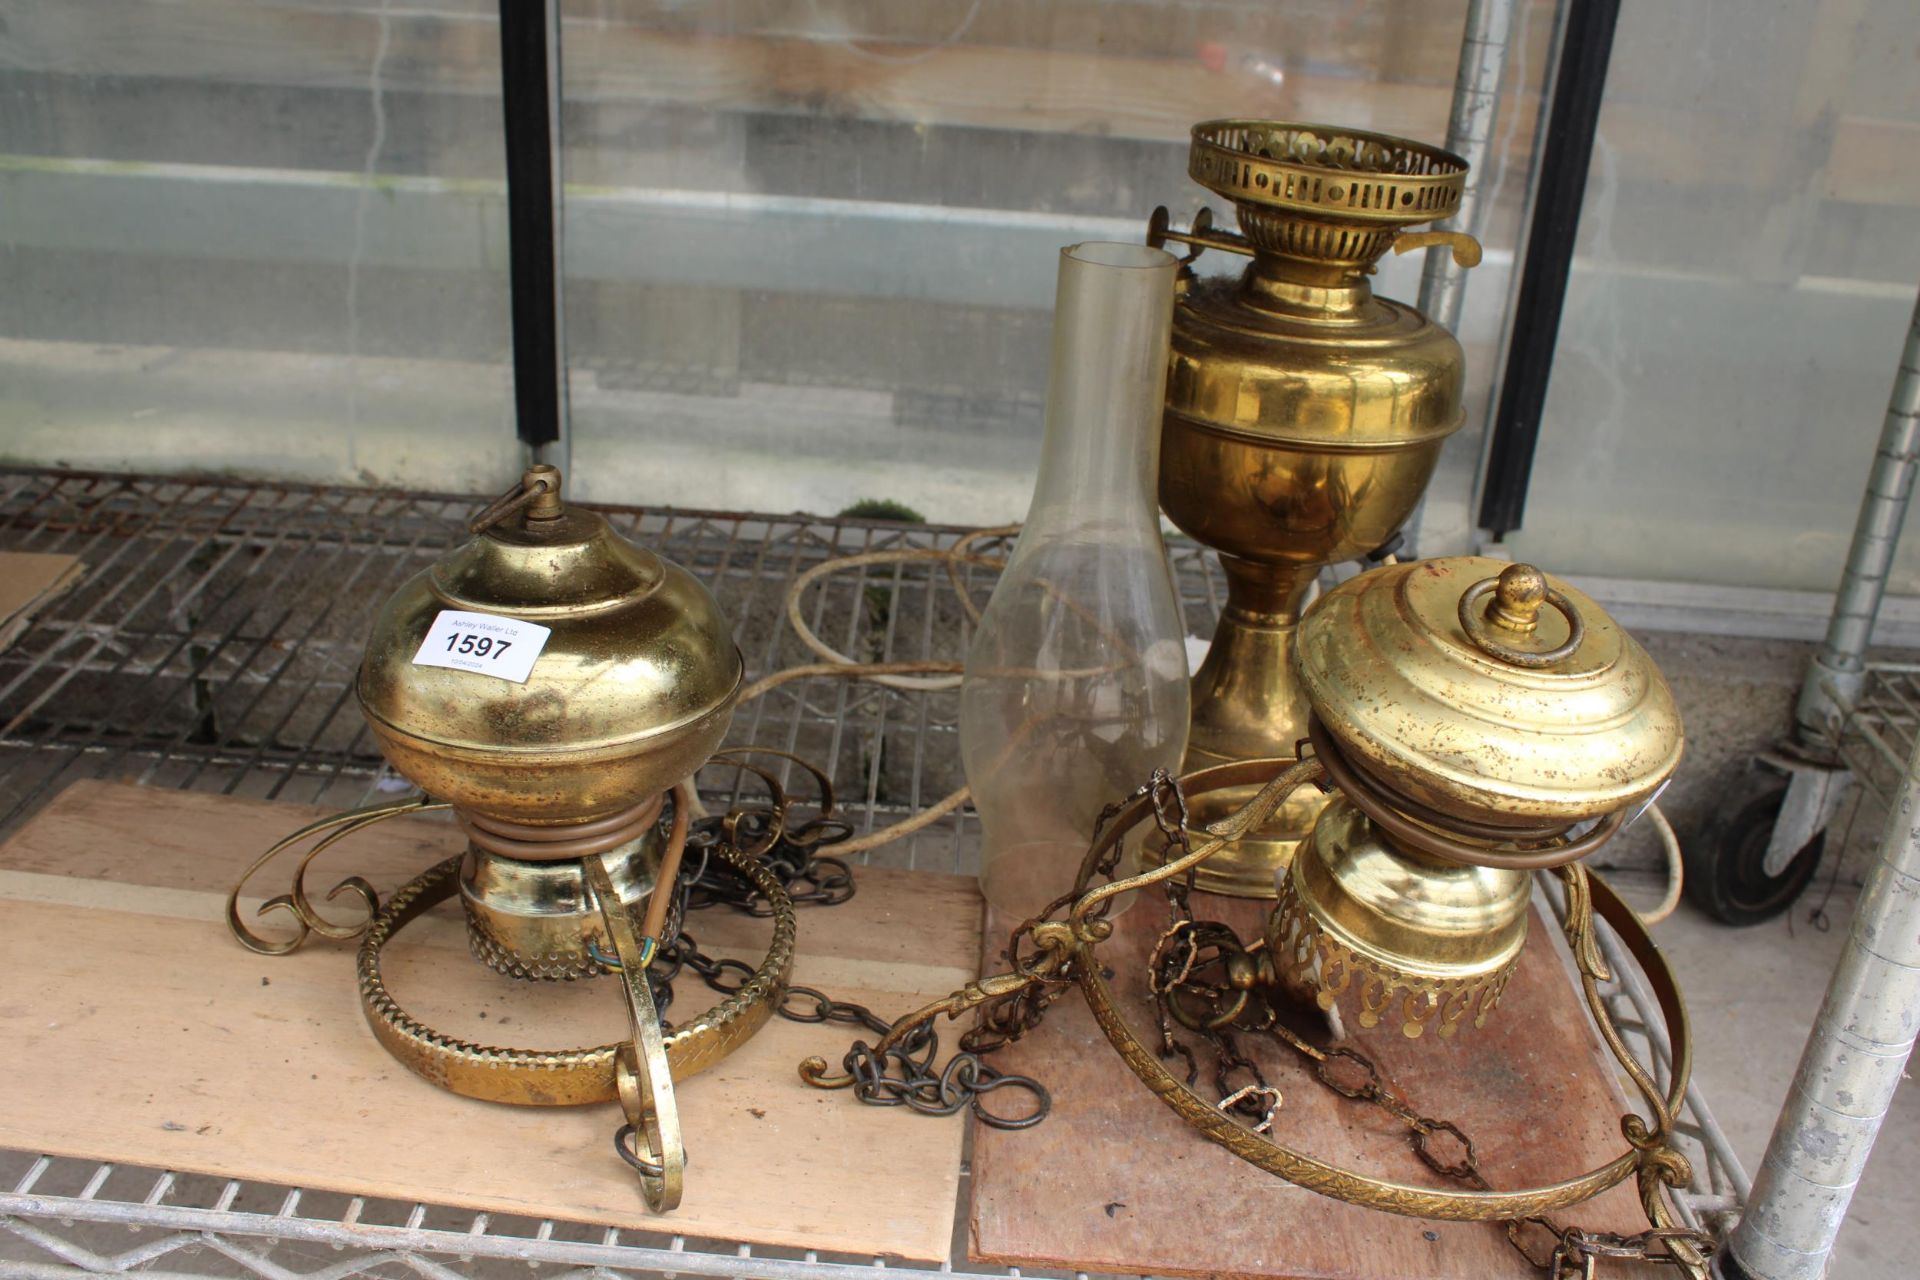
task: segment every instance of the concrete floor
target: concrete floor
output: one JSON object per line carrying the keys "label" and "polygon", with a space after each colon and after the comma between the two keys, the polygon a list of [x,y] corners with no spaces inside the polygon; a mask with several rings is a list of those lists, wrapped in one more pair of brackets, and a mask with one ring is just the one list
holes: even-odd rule
{"label": "concrete floor", "polygon": [[[1825,908],[1830,927],[1823,931],[1809,924],[1809,913],[1825,888],[1824,877],[1787,918],[1748,929],[1726,929],[1687,905],[1652,931],[1682,982],[1696,1039],[1696,1078],[1749,1174],[1756,1172],[1851,920],[1856,889],[1842,883]],[[1920,1274],[1920,1092],[1909,1083],[1897,1094],[1841,1234],[1829,1274],[1831,1280],[1875,1280]],[[1635,902],[1648,902],[1658,891],[1651,877],[1636,875],[1617,877]]]}

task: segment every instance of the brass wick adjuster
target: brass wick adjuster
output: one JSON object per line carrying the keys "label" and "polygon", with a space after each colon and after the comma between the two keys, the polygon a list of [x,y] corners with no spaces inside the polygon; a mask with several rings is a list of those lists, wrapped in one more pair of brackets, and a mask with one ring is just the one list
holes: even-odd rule
{"label": "brass wick adjuster", "polygon": [[1437,247],[1450,248],[1456,266],[1469,269],[1479,265],[1483,257],[1483,249],[1476,237],[1464,232],[1445,230],[1431,230],[1422,232],[1402,232],[1393,240],[1392,251],[1396,256]]}
{"label": "brass wick adjuster", "polygon": [[[1513,564],[1496,576],[1476,582],[1461,595],[1457,616],[1465,633],[1482,651],[1502,661],[1526,668],[1545,668],[1573,655],[1584,641],[1584,619],[1566,595],[1548,584],[1544,574],[1532,565]],[[1565,618],[1570,633],[1563,643],[1548,650],[1526,650],[1507,643],[1494,634],[1495,628],[1517,637],[1530,635],[1536,630],[1538,611],[1543,603],[1550,605]],[[1482,610],[1476,608],[1478,602],[1491,592],[1496,597]]]}
{"label": "brass wick adjuster", "polygon": [[1191,251],[1181,258],[1182,266],[1190,265],[1208,248],[1250,257],[1256,254],[1253,245],[1242,236],[1230,232],[1214,230],[1212,209],[1203,207],[1195,213],[1186,232],[1176,230],[1171,225],[1170,212],[1166,206],[1158,206],[1150,217],[1144,242],[1151,248],[1164,248],[1169,241],[1189,245]]}

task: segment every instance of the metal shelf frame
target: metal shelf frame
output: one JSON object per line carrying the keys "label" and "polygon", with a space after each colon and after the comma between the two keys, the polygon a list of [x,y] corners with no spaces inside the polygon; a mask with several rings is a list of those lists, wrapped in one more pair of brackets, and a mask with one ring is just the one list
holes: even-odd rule
{"label": "metal shelf frame", "polygon": [[[473,497],[318,486],[18,469],[0,471],[0,549],[78,555],[86,572],[69,592],[49,602],[0,658],[0,836],[18,826],[63,785],[88,776],[345,808],[394,786],[352,703],[350,680],[373,609],[402,581],[462,538]],[[939,1265],[758,1248],[744,1243],[496,1215],[26,1152],[0,1153],[0,1274],[33,1277],[116,1274],[322,1280],[357,1275],[399,1276],[648,1274],[827,1280],[1018,1276],[1020,1271],[966,1263],[964,1173],[950,1258]],[[784,748],[820,762],[853,793],[842,799],[856,829],[872,829],[928,806],[959,783],[956,692],[906,693],[866,683],[813,679],[783,686],[736,716],[732,743]],[[856,551],[947,547],[966,531],[958,527],[737,512],[601,508],[618,527],[689,567],[718,593],[754,676],[811,659],[785,623],[786,586],[807,567]],[[881,662],[963,655],[967,624],[940,563],[860,567],[826,579],[800,602],[816,632],[844,653]],[[1690,1225],[1734,1211],[1748,1192],[1746,1175],[1695,1087],[1681,1128],[1698,1180],[1675,1199]],[[977,864],[977,820],[966,809],[862,861],[965,874]],[[1602,936],[1616,974],[1609,1007],[1642,1054],[1664,1072],[1669,1060],[1654,1004],[1611,936]],[[1224,593],[1217,566],[1192,543],[1175,541],[1172,556],[1190,631],[1208,634]],[[710,770],[701,788],[723,804],[743,785],[731,770]],[[983,575],[968,584],[982,600],[990,584]]]}

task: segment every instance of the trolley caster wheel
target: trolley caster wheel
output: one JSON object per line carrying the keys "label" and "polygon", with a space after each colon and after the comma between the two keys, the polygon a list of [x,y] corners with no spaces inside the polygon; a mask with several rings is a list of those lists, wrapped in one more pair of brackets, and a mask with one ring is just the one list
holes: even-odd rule
{"label": "trolley caster wheel", "polygon": [[1785,913],[1812,880],[1822,859],[1827,831],[1816,832],[1777,876],[1770,876],[1762,869],[1767,847],[1781,811],[1787,788],[1787,779],[1769,777],[1742,803],[1723,811],[1702,840],[1690,842],[1683,851],[1686,895],[1694,904],[1725,925],[1744,926],[1759,924]]}

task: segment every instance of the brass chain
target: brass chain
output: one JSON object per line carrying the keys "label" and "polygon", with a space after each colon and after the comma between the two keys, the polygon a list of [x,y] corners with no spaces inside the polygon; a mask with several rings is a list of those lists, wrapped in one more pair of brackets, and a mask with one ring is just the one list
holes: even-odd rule
{"label": "brass chain", "polygon": [[[1431,1172],[1482,1192],[1495,1190],[1482,1171],[1474,1141],[1455,1122],[1421,1114],[1398,1093],[1371,1059],[1349,1046],[1317,1047],[1280,1021],[1274,1009],[1255,992],[1261,941],[1248,948],[1225,923],[1194,919],[1189,904],[1192,874],[1164,882],[1171,921],[1148,958],[1147,984],[1154,997],[1164,1057],[1181,1056],[1188,1066],[1186,1081],[1190,1088],[1200,1073],[1195,1054],[1171,1030],[1175,1023],[1207,1039],[1215,1051],[1214,1081],[1221,1109],[1256,1121],[1256,1132],[1268,1131],[1281,1104],[1279,1091],[1271,1086],[1256,1062],[1240,1052],[1232,1031],[1264,1033],[1311,1064],[1321,1084],[1346,1099],[1372,1104],[1405,1124],[1411,1150]],[[1716,1243],[1710,1234],[1688,1228],[1653,1228],[1630,1235],[1588,1231],[1539,1215],[1504,1223],[1507,1240],[1518,1253],[1552,1280],[1592,1280],[1602,1258],[1637,1260],[1656,1264],[1683,1265],[1671,1246],[1682,1241],[1710,1255]],[[1533,1247],[1523,1238],[1530,1228],[1547,1238]],[[1217,970],[1225,981],[1207,982],[1202,976]],[[1251,1082],[1235,1087],[1235,1073],[1244,1073]],[[1165,859],[1170,862],[1177,852],[1171,845]]]}
{"label": "brass chain", "polygon": [[[1323,1086],[1349,1100],[1372,1104],[1405,1124],[1412,1152],[1435,1174],[1483,1192],[1496,1190],[1483,1174],[1474,1142],[1455,1122],[1424,1115],[1405,1100],[1367,1056],[1342,1044],[1321,1049],[1282,1023],[1257,988],[1274,980],[1260,941],[1247,948],[1229,925],[1194,918],[1190,904],[1196,876],[1193,868],[1162,881],[1170,921],[1147,957],[1147,984],[1153,995],[1162,1057],[1184,1059],[1190,1088],[1202,1070],[1195,1052],[1175,1031],[1176,1025],[1203,1037],[1214,1051],[1213,1079],[1220,1109],[1248,1119],[1257,1133],[1269,1131],[1284,1101],[1253,1058],[1241,1052],[1235,1033],[1265,1035],[1308,1062]],[[1042,1101],[1035,1113],[1003,1128],[1026,1127],[1043,1119],[1050,1106],[1045,1088],[1027,1077],[988,1077],[979,1056],[1014,1042],[1039,1025],[1048,1008],[1076,979],[1071,955],[1042,945],[1039,935],[1096,883],[1113,879],[1122,844],[1116,840],[1103,856],[1084,865],[1074,888],[1013,930],[1003,955],[1011,972],[889,1024],[862,1008],[821,1001],[818,1020],[856,1021],[893,1042],[882,1055],[857,1040],[842,1062],[850,1079],[832,1081],[803,1065],[802,1077],[824,1088],[851,1083],[859,1099],[872,1105],[907,1105],[931,1114],[951,1114],[970,1104],[987,1124],[996,1123],[978,1107],[979,1078],[1022,1083]],[[1675,1245],[1710,1254],[1714,1237],[1691,1228],[1654,1228],[1631,1235],[1592,1232],[1539,1215],[1505,1223],[1510,1246],[1550,1280],[1593,1280],[1603,1258],[1687,1267]],[[1178,781],[1165,771],[1156,771],[1152,781],[1102,812],[1093,831],[1093,847],[1121,809],[1148,796],[1167,865],[1191,854],[1187,803]],[[932,1017],[974,1011],[978,1021],[961,1039],[961,1051],[943,1073],[933,1071]],[[1103,918],[1113,899],[1106,899],[1088,914]]]}
{"label": "brass chain", "polygon": [[[838,818],[823,816],[796,823],[783,810],[742,810],[698,820],[689,833],[685,858],[663,943],[647,973],[657,1007],[664,1013],[673,1000],[673,981],[689,970],[714,991],[729,996],[751,977],[754,968],[740,959],[708,957],[682,923],[695,911],[722,906],[759,918],[773,913],[766,896],[745,877],[710,855],[720,844],[751,848],[765,846],[758,860],[781,882],[796,905],[834,906],[850,900],[857,889],[851,867],[823,851],[850,838],[853,827]],[[1051,1095],[1030,1077],[997,1071],[979,1057],[1037,1023],[1045,1001],[998,1026],[983,1024],[962,1036],[960,1052],[938,1067],[939,1037],[928,1023],[880,1055],[858,1040],[846,1058],[846,1068],[857,1076],[856,1095],[872,1105],[903,1106],[930,1115],[951,1115],[969,1107],[984,1124],[1008,1130],[1035,1126],[1050,1112]],[[863,1004],[833,999],[816,988],[790,984],[775,1011],[795,1023],[853,1025],[883,1037],[892,1026]],[[1004,1087],[1029,1092],[1034,1104],[1024,1112],[1008,1115],[991,1110],[981,1098]]]}
{"label": "brass chain", "polygon": [[[907,1106],[924,1114],[950,1115],[969,1108],[982,1123],[1000,1129],[1024,1129],[1040,1123],[1052,1111],[1050,1090],[1032,1077],[996,1071],[982,1057],[1014,1042],[1039,1025],[1047,1010],[1075,980],[1070,966],[1058,952],[1041,946],[1036,932],[1079,899],[1091,882],[1112,878],[1122,854],[1118,843],[1104,856],[1084,867],[1073,889],[1012,930],[1002,956],[1009,968],[1004,992],[996,994],[981,990],[947,1012],[972,1011],[976,1022],[960,1036],[958,1053],[937,1070],[938,1041],[931,1022],[937,1012],[930,1007],[889,1024],[861,1006],[821,1000],[819,1020],[858,1022],[881,1037],[878,1046],[856,1039],[840,1062],[844,1076],[829,1081],[819,1060],[802,1067],[803,1078],[821,1087],[852,1087],[858,1100],[870,1105]],[[1186,809],[1169,774],[1157,770],[1154,780],[1124,800],[1106,806],[1094,822],[1095,839],[1131,801],[1153,793],[1156,819],[1167,839],[1184,842]],[[981,1096],[1004,1087],[1018,1088],[1030,1094],[1034,1104],[1027,1113],[1009,1117],[989,1110]],[[1162,793],[1172,796],[1172,810],[1162,804]],[[1103,918],[1108,910],[1103,904],[1093,914]]]}

